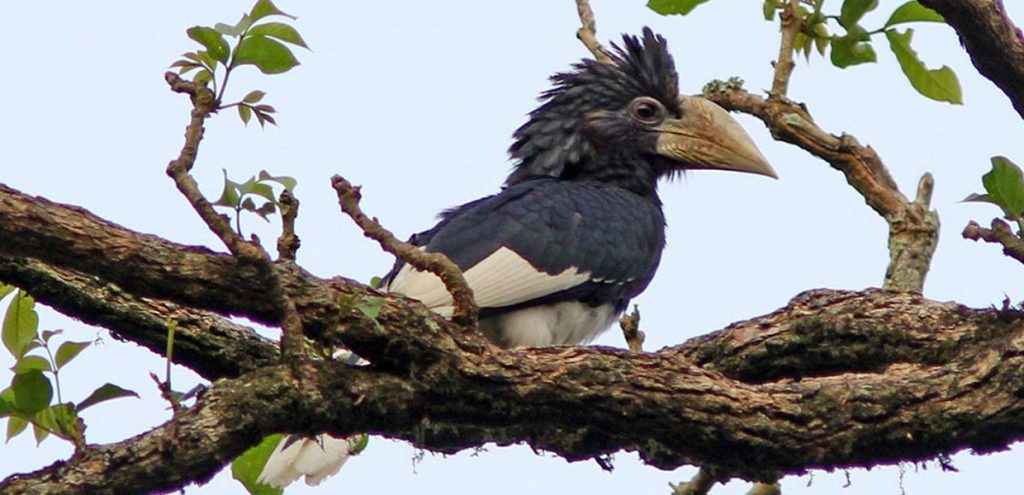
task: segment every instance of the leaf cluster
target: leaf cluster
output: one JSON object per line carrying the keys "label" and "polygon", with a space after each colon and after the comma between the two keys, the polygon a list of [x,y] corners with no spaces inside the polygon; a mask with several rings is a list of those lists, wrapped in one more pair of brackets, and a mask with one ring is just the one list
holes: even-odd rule
{"label": "leaf cluster", "polygon": [[16,362],[11,369],[14,375],[9,386],[0,392],[0,418],[7,418],[6,437],[8,441],[22,433],[31,425],[37,444],[51,435],[72,442],[78,450],[85,445],[84,435],[85,425],[79,416],[80,412],[99,403],[118,398],[139,395],[134,392],[109,383],[100,386],[84,399],[76,403],[62,400],[60,389],[60,374],[71,361],[93,343],[88,341],[64,341],[53,351],[54,337],[61,335],[63,330],[38,330],[39,321],[34,299],[26,293],[0,282],[0,301],[10,296],[0,333],[4,347]]}
{"label": "leaf cluster", "polygon": [[994,204],[1002,210],[1005,218],[1018,224],[1018,237],[1024,238],[1024,174],[1019,166],[1006,157],[1000,156],[991,157],[992,169],[981,178],[986,193],[974,193],[965,198],[965,202],[980,202]]}
{"label": "leaf cluster", "polygon": [[[884,34],[890,48],[911,86],[922,95],[931,99],[962,105],[962,91],[956,74],[947,66],[930,70],[921,60],[911,45],[914,32],[910,27],[901,31],[897,26],[918,22],[944,22],[943,16],[913,0],[908,1],[896,8],[880,28],[869,30],[861,25],[863,17],[878,7],[878,0],[844,0],[838,14],[826,14],[823,9],[826,0],[800,0],[795,11],[801,26],[794,42],[794,49],[808,60],[813,49],[823,56],[827,53],[833,66],[844,68],[877,61],[877,55],[872,42],[875,35]],[[663,15],[684,15],[709,0],[649,0],[648,7]],[[774,21],[777,13],[787,8],[788,0],[763,0],[762,9],[765,20]]]}
{"label": "leaf cluster", "polygon": [[[270,0],[258,0],[249,13],[244,14],[236,24],[217,23],[213,26],[193,26],[186,31],[189,37],[201,45],[202,49],[183,54],[183,58],[171,64],[171,68],[177,68],[180,75],[195,71],[191,81],[201,84],[212,84],[218,102],[222,102],[227,83],[233,70],[246,65],[254,66],[265,74],[283,74],[300,64],[288,44],[309,49],[308,45],[295,28],[286,22],[278,20],[268,21],[272,17],[291,19],[296,18],[278,9]],[[262,127],[267,123],[277,124],[271,114],[277,112],[272,106],[260,103],[266,93],[260,90],[251,90],[240,101],[224,105],[219,103],[218,109],[237,107],[240,119],[246,124],[255,116]],[[219,68],[223,68],[223,75],[218,80]]]}
{"label": "leaf cluster", "polygon": [[266,170],[262,170],[256,175],[241,183],[233,181],[228,178],[227,171],[223,169],[224,177],[224,185],[220,198],[211,204],[215,206],[231,208],[235,211],[236,219],[236,230],[241,235],[241,228],[240,219],[243,211],[254,213],[264,220],[269,222],[269,216],[277,212],[281,206],[273,188],[273,184],[278,184],[290,193],[294,193],[297,182],[294,178],[286,176],[272,176]]}

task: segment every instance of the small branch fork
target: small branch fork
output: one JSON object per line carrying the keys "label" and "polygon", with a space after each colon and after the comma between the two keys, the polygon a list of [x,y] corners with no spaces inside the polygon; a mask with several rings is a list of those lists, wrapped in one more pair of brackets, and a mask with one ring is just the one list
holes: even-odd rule
{"label": "small branch fork", "polygon": [[964,238],[976,241],[983,241],[1002,245],[1004,254],[1013,258],[1024,264],[1024,240],[1016,236],[1009,225],[1005,221],[998,219],[992,219],[991,228],[984,228],[972,220],[965,228],[961,234]]}
{"label": "small branch fork", "polygon": [[[259,268],[271,283],[270,289],[278,300],[283,316],[280,322],[282,328],[281,349],[284,355],[304,355],[304,343],[302,323],[294,304],[283,288],[269,255],[254,236],[252,241],[246,241],[239,233],[234,231],[226,217],[217,213],[199,190],[198,184],[190,174],[198,155],[199,146],[203,138],[205,120],[219,109],[220,103],[211,90],[204,85],[182,79],[174,72],[167,72],[164,77],[173,92],[189,95],[193,106],[190,121],[185,130],[185,142],[178,156],[168,164],[167,173],[174,181],[177,187],[210,229],[224,244],[235,257],[244,263],[251,264]],[[298,201],[288,195],[287,211],[282,208],[283,232],[278,245],[285,248],[281,253],[282,260],[294,260],[298,239],[294,234],[294,223],[297,213]]]}
{"label": "small branch fork", "polygon": [[379,224],[375,218],[368,217],[359,207],[361,196],[360,188],[352,185],[349,181],[336,174],[332,179],[332,186],[336,190],[341,208],[362,230],[365,236],[378,242],[382,248],[418,270],[433,273],[441,279],[453,300],[453,321],[464,327],[476,328],[478,316],[478,309],[472,291],[458,266],[441,253],[427,253],[408,243],[399,240],[388,230]]}

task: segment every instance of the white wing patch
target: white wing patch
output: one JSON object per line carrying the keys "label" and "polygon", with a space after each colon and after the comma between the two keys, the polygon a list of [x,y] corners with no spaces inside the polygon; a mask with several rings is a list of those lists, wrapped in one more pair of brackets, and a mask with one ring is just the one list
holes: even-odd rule
{"label": "white wing patch", "polygon": [[355,438],[339,439],[324,434],[314,438],[304,438],[285,445],[287,438],[282,440],[271,455],[258,478],[259,482],[278,487],[285,487],[303,475],[308,486],[315,486],[322,482],[325,478],[338,472],[351,455],[352,450],[357,442]]}
{"label": "white wing patch", "polygon": [[[590,272],[580,272],[573,266],[553,276],[535,268],[517,253],[505,247],[501,248],[463,273],[467,283],[473,291],[478,307],[502,307],[527,301],[574,287],[591,279]],[[452,299],[441,280],[434,274],[413,269],[406,263],[386,287],[388,291],[399,293],[419,300],[430,309],[446,317],[452,315]]]}

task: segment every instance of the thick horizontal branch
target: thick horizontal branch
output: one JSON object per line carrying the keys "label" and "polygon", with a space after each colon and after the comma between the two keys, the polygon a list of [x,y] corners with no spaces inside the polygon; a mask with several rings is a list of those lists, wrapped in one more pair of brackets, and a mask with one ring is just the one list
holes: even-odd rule
{"label": "thick horizontal branch", "polygon": [[964,47],[970,56],[973,63],[980,73],[989,79],[1009,97],[1016,111],[1024,118],[1024,35],[1008,16],[1001,0],[921,0],[921,4],[938,11],[957,32]]}
{"label": "thick horizontal branch", "polygon": [[[211,476],[222,463],[271,431],[351,433],[365,431],[401,439],[438,452],[452,452],[493,442],[502,445],[524,442],[574,461],[622,450],[635,451],[648,463],[666,469],[696,462],[715,466],[721,474],[770,481],[781,475],[816,468],[867,466],[928,458],[969,448],[981,451],[1003,448],[1024,434],[1024,324],[1018,313],[972,310],[954,304],[932,302],[907,293],[817,291],[802,295],[785,308],[660,353],[638,354],[607,348],[557,347],[451,355],[411,375],[315,362],[298,383],[284,367],[265,368],[234,380],[219,381],[195,406],[170,424],[125,442],[88,450],[67,462],[5,481],[0,488],[17,493],[114,493],[164,489]],[[751,357],[767,370],[801,353],[811,357],[799,380],[757,373],[761,383],[743,382],[705,368]],[[838,371],[831,358],[850,361],[863,371]],[[706,359],[704,369],[686,358],[699,355]],[[833,333],[845,336],[838,345],[823,337]],[[866,342],[886,342],[869,353]],[[828,347],[851,348],[848,355]]]}
{"label": "thick horizontal branch", "polygon": [[161,355],[165,355],[168,323],[173,321],[177,323],[174,352],[174,361],[190,368],[209,380],[235,376],[278,362],[279,356],[276,344],[259,336],[250,328],[236,324],[218,315],[159,300],[135,296],[108,282],[69,270],[56,268],[30,258],[10,258],[0,254],[0,280],[27,289],[36,300],[69,316],[89,324],[109,329],[114,337],[139,344]]}
{"label": "thick horizontal branch", "polygon": [[751,94],[732,82],[714,81],[705,87],[704,95],[727,110],[746,113],[760,119],[776,139],[792,144],[823,160],[844,174],[848,183],[863,196],[867,204],[886,220],[889,226],[890,262],[886,272],[884,288],[921,292],[938,239],[939,221],[937,213],[931,210],[929,205],[934,181],[930,174],[925,174],[920,181],[916,198],[912,202],[903,195],[879,156],[872,147],[862,145],[851,135],[835,136],[818,127],[805,107],[778,96],[766,98]]}
{"label": "thick horizontal branch", "polygon": [[[366,286],[344,278],[323,280],[309,274],[291,262],[280,262],[269,267],[240,261],[231,255],[215,253],[202,247],[180,245],[151,235],[140,234],[101,219],[83,209],[29,196],[0,184],[0,239],[0,256],[37,259],[48,265],[72,271],[114,284],[129,293],[223,314],[242,315],[272,326],[278,325],[284,316],[280,302],[268,288],[279,282],[294,303],[307,334],[330,345],[342,343],[377,365],[406,369],[439,359],[439,353],[450,353],[460,349],[478,352],[489,345],[474,331],[455,342],[445,327],[447,321],[408,298],[380,293]],[[386,299],[376,320],[383,326],[406,327],[403,339],[396,341],[392,336],[380,333],[359,308],[362,302],[378,297]]]}

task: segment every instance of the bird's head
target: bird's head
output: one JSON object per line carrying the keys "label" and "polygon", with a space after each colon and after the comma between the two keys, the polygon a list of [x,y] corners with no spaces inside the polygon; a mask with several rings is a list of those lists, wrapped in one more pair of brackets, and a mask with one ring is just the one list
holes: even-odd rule
{"label": "bird's head", "polygon": [[694,169],[714,169],[746,172],[776,177],[775,173],[746,132],[723,108],[701,97],[679,95],[677,71],[664,38],[645,27],[642,40],[626,34],[621,47],[613,44],[610,64],[587,59],[573,66],[574,71],[553,75],[554,88],[542,94],[543,105],[530,113],[528,122],[515,131],[510,154],[516,165],[506,182],[509,186],[531,178],[586,179],[613,182],[641,193],[653,193],[657,178]]}

